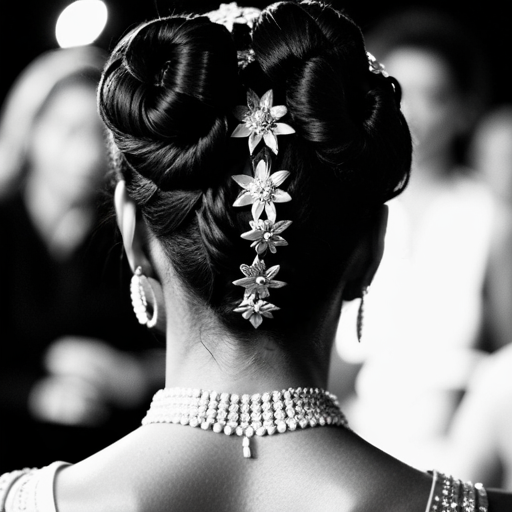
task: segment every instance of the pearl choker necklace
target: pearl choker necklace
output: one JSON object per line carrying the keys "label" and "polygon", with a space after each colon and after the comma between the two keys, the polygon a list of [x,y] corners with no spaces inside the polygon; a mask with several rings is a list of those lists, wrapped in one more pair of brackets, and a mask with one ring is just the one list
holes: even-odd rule
{"label": "pearl choker necklace", "polygon": [[312,427],[329,425],[349,427],[347,421],[340,409],[335,395],[318,388],[300,388],[250,395],[246,394],[240,395],[190,388],[167,388],[159,390],[154,396],[150,408],[141,424],[170,423],[200,427],[204,430],[210,430],[230,436],[234,434],[243,438],[243,454],[245,458],[251,458],[250,439],[253,435],[262,436]]}

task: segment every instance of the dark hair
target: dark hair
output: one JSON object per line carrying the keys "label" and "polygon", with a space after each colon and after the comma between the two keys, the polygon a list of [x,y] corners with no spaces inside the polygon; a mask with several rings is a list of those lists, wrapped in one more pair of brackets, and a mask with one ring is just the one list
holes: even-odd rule
{"label": "dark hair", "polygon": [[[302,312],[302,307],[322,300],[338,283],[347,257],[379,207],[403,190],[408,180],[411,160],[411,143],[408,128],[399,108],[400,88],[395,80],[370,72],[361,30],[345,15],[319,2],[279,2],[264,10],[253,31],[254,62],[238,70],[236,44],[227,29],[202,17],[162,18],[142,25],[120,41],[105,70],[99,96],[100,111],[118,148],[117,167],[127,185],[127,189],[153,233],[161,240],[173,265],[189,291],[191,300],[207,305],[231,328],[252,329],[251,325],[232,310],[241,302],[242,289],[231,284],[242,276],[238,265],[253,262],[255,252],[239,235],[248,229],[251,209],[231,207],[241,189],[230,177],[242,173],[249,162],[248,140],[229,137],[238,122],[231,112],[236,105],[244,105],[247,87],[260,95],[272,88],[276,105],[287,105],[288,115],[282,120],[295,128],[296,134],[279,137],[279,153],[272,170],[285,169],[292,173],[283,187],[292,195],[292,201],[279,206],[279,218],[294,220],[286,235],[289,246],[281,249],[275,263],[281,264],[280,278],[289,285],[273,292],[272,302],[281,307],[274,320],[265,322],[260,329],[280,329]],[[266,263],[274,265],[270,254]]]}

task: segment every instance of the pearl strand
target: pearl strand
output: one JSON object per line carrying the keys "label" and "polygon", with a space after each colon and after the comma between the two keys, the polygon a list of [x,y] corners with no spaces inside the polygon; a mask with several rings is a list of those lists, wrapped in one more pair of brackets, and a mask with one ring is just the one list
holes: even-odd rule
{"label": "pearl strand", "polygon": [[327,391],[316,388],[291,388],[284,390],[251,395],[247,394],[239,395],[192,388],[164,388],[155,394],[149,410],[142,422],[143,425],[158,423],[170,423],[198,427],[227,435],[235,435],[243,437],[243,455],[247,458],[251,458],[250,439],[253,435],[262,436],[307,428],[330,425],[348,427],[347,421],[340,409],[336,397]]}

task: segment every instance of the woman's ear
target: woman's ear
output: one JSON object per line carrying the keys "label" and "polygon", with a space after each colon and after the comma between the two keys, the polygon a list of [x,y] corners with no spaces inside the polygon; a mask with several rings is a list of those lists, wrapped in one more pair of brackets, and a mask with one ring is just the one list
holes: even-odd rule
{"label": "woman's ear", "polygon": [[354,251],[347,269],[346,276],[346,284],[343,296],[343,300],[351,300],[362,297],[365,290],[370,286],[382,260],[384,249],[389,210],[387,205],[383,205],[367,234],[362,238]]}
{"label": "woman's ear", "polygon": [[[162,287],[159,281],[153,277],[154,269],[143,248],[148,244],[143,244],[148,235],[145,223],[141,220],[137,220],[137,209],[135,203],[127,194],[125,181],[120,180],[115,187],[114,202],[118,226],[122,236],[124,248],[133,274],[132,281],[132,304],[135,299],[134,307],[137,315],[141,316],[145,321],[138,321],[146,324],[150,327],[154,327],[161,332],[165,332],[166,319],[165,304]],[[142,308],[141,312],[138,308]]]}
{"label": "woman's ear", "polygon": [[152,267],[143,250],[143,237],[145,233],[142,223],[137,221],[137,209],[134,201],[130,199],[126,191],[126,183],[121,179],[116,186],[114,196],[114,202],[118,226],[122,236],[124,248],[128,259],[129,264],[133,272],[140,266],[146,273]]}

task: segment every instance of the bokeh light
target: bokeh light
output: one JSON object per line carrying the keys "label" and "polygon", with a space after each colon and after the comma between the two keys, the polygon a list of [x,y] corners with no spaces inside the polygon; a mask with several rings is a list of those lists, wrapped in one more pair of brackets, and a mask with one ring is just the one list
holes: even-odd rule
{"label": "bokeh light", "polygon": [[99,37],[106,25],[108,16],[108,11],[105,3],[100,0],[77,0],[69,5],[63,10],[58,19],[56,25],[56,38],[59,46],[63,48],[86,45],[92,43]]}

